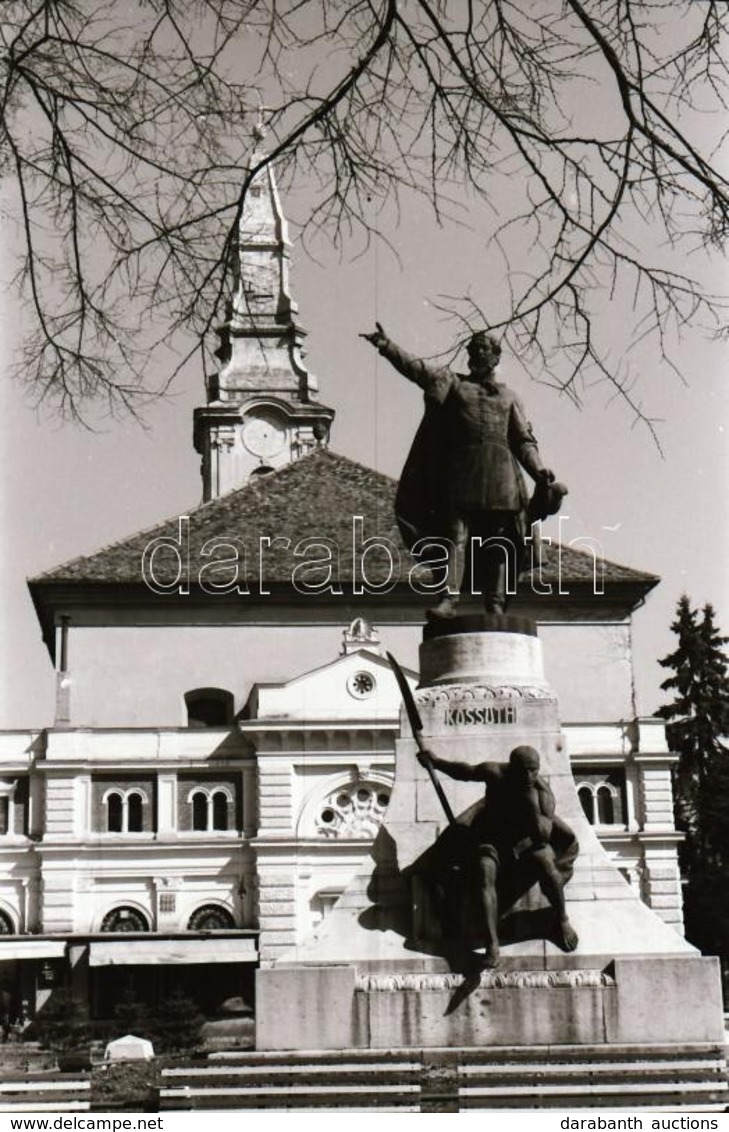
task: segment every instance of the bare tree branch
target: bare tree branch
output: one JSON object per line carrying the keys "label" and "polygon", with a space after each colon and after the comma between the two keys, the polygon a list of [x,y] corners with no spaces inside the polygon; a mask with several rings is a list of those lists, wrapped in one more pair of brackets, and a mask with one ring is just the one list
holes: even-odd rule
{"label": "bare tree branch", "polygon": [[[724,132],[705,153],[695,139],[697,117],[727,110],[727,5],[721,0],[544,0],[160,0],[139,0],[121,9],[110,0],[7,0],[3,12],[0,128],[5,156],[0,161],[26,251],[16,279],[36,317],[23,359],[23,373],[39,397],[77,418],[88,401],[102,398],[111,410],[137,411],[174,376],[152,383],[149,350],[139,348],[139,329],[153,321],[187,358],[197,349],[207,366],[208,338],[231,285],[228,270],[245,197],[254,177],[273,162],[280,178],[317,187],[301,237],[308,248],[322,238],[355,255],[382,235],[370,217],[419,196],[430,205],[436,224],[461,223],[474,200],[491,219],[489,239],[504,263],[505,286],[497,307],[469,291],[441,303],[455,315],[464,337],[476,323],[499,328],[526,371],[578,400],[595,380],[610,382],[636,419],[655,429],[634,392],[634,379],[605,339],[601,317],[608,298],[633,320],[632,344],[652,339],[657,356],[672,364],[672,343],[689,324],[723,333],[726,299],[707,293],[685,267],[687,249],[723,247],[729,228],[729,186],[715,160]],[[270,151],[248,168],[252,114],[263,97],[269,107]]]}

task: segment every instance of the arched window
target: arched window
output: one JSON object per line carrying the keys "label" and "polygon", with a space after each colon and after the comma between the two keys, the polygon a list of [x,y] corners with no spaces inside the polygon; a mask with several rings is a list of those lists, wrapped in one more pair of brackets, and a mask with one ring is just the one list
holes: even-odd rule
{"label": "arched window", "polygon": [[206,831],[208,828],[208,804],[209,800],[207,794],[202,791],[196,791],[192,797],[192,810],[193,814],[192,827],[194,831]]}
{"label": "arched window", "polygon": [[223,791],[216,791],[212,797],[212,826],[214,830],[228,830],[228,799]]}
{"label": "arched window", "polygon": [[113,909],[105,915],[100,928],[100,932],[146,932],[150,930],[149,923],[146,917],[139,909],[129,906],[120,906]]}
{"label": "arched window", "polygon": [[144,817],[143,808],[148,799],[140,789],[133,789],[125,791],[115,789],[107,791],[102,800],[107,805],[107,813],[106,830],[111,833],[140,833],[144,831]]}
{"label": "arched window", "polygon": [[5,935],[16,935],[14,926],[10,917],[8,914],[1,910],[0,911],[0,936]]}
{"label": "arched window", "polygon": [[234,797],[229,788],[225,787],[203,786],[198,786],[193,788],[187,798],[188,803],[192,809],[192,830],[197,832],[228,831],[231,827],[231,808],[234,803]]}
{"label": "arched window", "polygon": [[[22,820],[22,808],[20,813],[17,808],[18,796],[23,791],[18,791],[19,781],[12,779],[0,779],[0,836],[11,835],[18,829],[18,815]],[[27,784],[24,789],[27,795]]]}
{"label": "arched window", "polygon": [[10,803],[9,798],[6,794],[5,796],[0,796],[0,835],[6,835],[9,831],[9,825]]}
{"label": "arched window", "polygon": [[595,823],[595,799],[591,785],[583,784],[578,789],[578,796],[583,810],[588,821],[591,825]]}
{"label": "arched window", "polygon": [[135,791],[129,794],[127,800],[128,811],[127,820],[127,827],[129,832],[142,832],[143,828],[143,798],[141,794]]}
{"label": "arched window", "polygon": [[598,787],[596,792],[597,808],[597,820],[598,824],[613,824],[614,820],[614,807],[613,792],[608,784],[603,784]]}
{"label": "arched window", "polygon": [[123,799],[121,793],[113,792],[108,794],[106,799],[107,807],[107,830],[110,832],[122,832],[123,828]]}
{"label": "arched window", "polygon": [[586,780],[577,783],[578,794],[584,813],[591,825],[599,826],[620,824],[623,820],[623,807],[619,785],[621,780],[618,774],[612,771],[587,771],[584,775]]}
{"label": "arched window", "polygon": [[187,715],[187,726],[193,728],[213,728],[230,726],[233,722],[234,697],[231,692],[218,688],[202,688],[189,691],[184,695]]}
{"label": "arched window", "polygon": [[235,928],[235,921],[231,913],[220,905],[208,904],[195,910],[188,921],[187,930],[194,931],[205,931],[230,930]]}

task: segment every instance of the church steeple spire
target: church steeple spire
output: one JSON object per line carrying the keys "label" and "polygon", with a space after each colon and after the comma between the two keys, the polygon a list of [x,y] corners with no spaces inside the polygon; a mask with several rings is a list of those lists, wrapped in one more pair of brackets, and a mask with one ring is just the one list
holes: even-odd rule
{"label": "church steeple spire", "polygon": [[[302,346],[306,333],[298,321],[298,308],[290,293],[288,231],[272,166],[267,164],[256,174],[246,194],[238,226],[238,238],[232,273],[234,291],[225,322],[218,328],[220,369],[208,382],[208,405],[195,411],[195,448],[201,453],[205,501],[245,483],[251,475],[278,468],[327,441],[334,411],[318,402],[317,380],[304,366]],[[255,146],[248,169],[256,168],[264,156],[261,146],[264,132],[260,121],[254,132]]]}

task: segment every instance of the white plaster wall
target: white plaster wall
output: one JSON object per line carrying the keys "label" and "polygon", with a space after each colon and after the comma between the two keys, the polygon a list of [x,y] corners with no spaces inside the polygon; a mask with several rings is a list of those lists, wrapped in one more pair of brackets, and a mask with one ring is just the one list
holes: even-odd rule
{"label": "white plaster wall", "polygon": [[176,857],[164,860],[165,880],[177,899],[174,913],[160,916],[157,911],[160,861],[126,858],[121,852],[116,854],[112,865],[106,860],[89,861],[92,874],[80,884],[75,903],[75,930],[81,932],[98,932],[105,915],[114,908],[124,905],[137,907],[144,912],[150,922],[152,930],[185,931],[190,917],[195,910],[207,904],[220,904],[238,919],[238,888],[242,872],[237,853],[213,855],[208,851],[195,866],[181,853]]}
{"label": "white plaster wall", "polygon": [[34,927],[37,919],[37,889],[39,874],[37,858],[31,855],[27,850],[19,846],[13,850],[0,846],[0,908],[10,919],[15,931],[21,933],[27,932]]}
{"label": "white plaster wall", "polygon": [[[183,693],[192,688],[210,686],[227,688],[235,694],[235,710],[242,708],[254,682],[283,682],[334,660],[340,652],[343,626],[321,625],[295,626],[123,626],[73,627],[70,640],[71,726],[180,726],[185,724]],[[628,624],[581,624],[548,624],[539,628],[544,647],[546,674],[558,693],[562,718],[567,721],[602,721],[632,718],[630,642]],[[418,669],[419,627],[378,625],[381,641],[406,666]]]}
{"label": "white plaster wall", "polygon": [[312,901],[321,892],[342,893],[368,856],[368,849],[359,843],[337,842],[336,855],[332,852],[328,857],[320,852],[307,851],[307,847],[303,847],[297,869],[296,902],[296,943],[302,943],[318,924],[312,909]]}
{"label": "white plaster wall", "polygon": [[[324,668],[283,685],[260,687],[258,702],[258,718],[300,719],[318,720],[325,719],[378,719],[395,720],[399,717],[402,701],[396,679],[387,661],[365,649],[337,660]],[[351,693],[348,680],[362,672],[369,674],[374,682],[374,691],[361,697]],[[411,686],[415,686],[416,680],[411,680]]]}
{"label": "white plaster wall", "polygon": [[[254,682],[282,682],[335,660],[341,649],[343,626],[215,626],[109,627],[74,627],[70,633],[71,726],[181,726],[185,724],[184,692],[195,687],[224,687],[235,694],[235,711],[243,706]],[[417,646],[420,628],[395,626],[380,629],[381,642],[405,665],[417,667]]]}

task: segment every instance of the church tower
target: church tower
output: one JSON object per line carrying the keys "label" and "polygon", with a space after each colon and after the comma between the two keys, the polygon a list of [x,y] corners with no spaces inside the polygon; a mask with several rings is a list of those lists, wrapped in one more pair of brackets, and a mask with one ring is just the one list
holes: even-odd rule
{"label": "church tower", "polygon": [[[298,309],[289,290],[289,239],[273,170],[268,165],[256,175],[246,195],[240,220],[233,264],[234,295],[228,306],[226,321],[218,329],[221,344],[216,352],[222,368],[207,381],[207,405],[194,411],[194,445],[202,457],[204,500],[208,501],[245,484],[253,476],[281,468],[319,446],[326,446],[334,411],[318,401],[317,379],[304,368],[302,345],[306,333],[298,321]],[[262,128],[256,127],[256,145],[248,166],[252,168],[262,160]]]}

